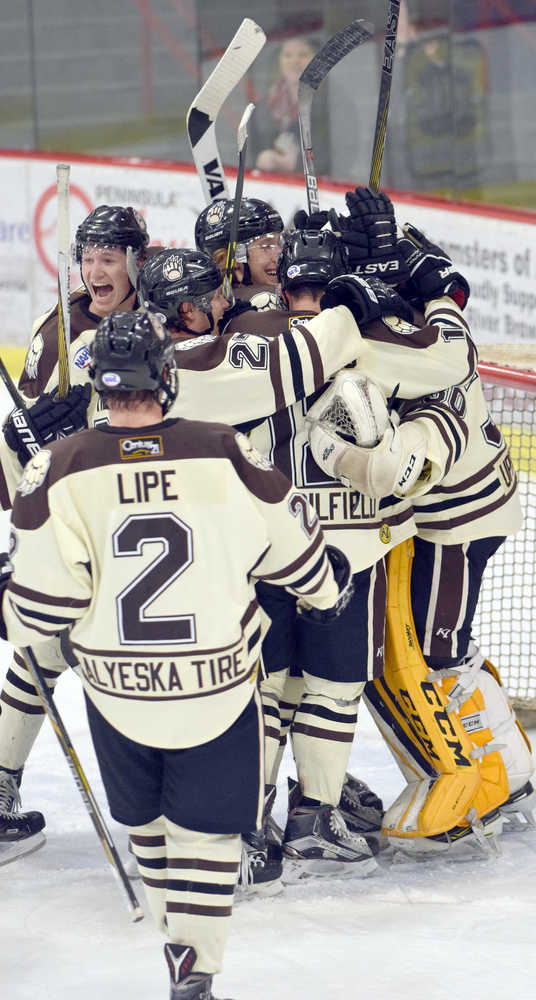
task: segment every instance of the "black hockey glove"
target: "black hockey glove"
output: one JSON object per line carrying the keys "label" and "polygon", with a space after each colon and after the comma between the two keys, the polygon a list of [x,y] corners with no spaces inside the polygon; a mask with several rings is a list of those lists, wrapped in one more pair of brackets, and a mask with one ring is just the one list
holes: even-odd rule
{"label": "black hockey glove", "polygon": [[329,222],[329,213],[325,211],[309,214],[303,210],[300,210],[295,213],[293,221],[295,229],[300,230],[320,230]]}
{"label": "black hockey glove", "polygon": [[66,437],[87,426],[87,411],[91,396],[91,385],[87,384],[72,387],[65,398],[59,400],[54,393],[44,393],[36,403],[26,409],[15,408],[10,414],[4,427],[4,434],[7,445],[17,454],[20,463],[23,467],[32,455],[42,446],[60,437]]}
{"label": "black hockey glove", "polygon": [[428,240],[426,236],[414,226],[406,224],[403,229],[405,236],[398,240],[398,247],[407,264],[409,271],[409,278],[401,290],[410,301],[421,308],[429,301],[446,295],[450,297],[463,309],[467,303],[470,293],[469,285],[465,278],[454,269],[451,258],[442,248]]}
{"label": "black hockey glove", "polygon": [[3,595],[9,583],[13,570],[13,566],[10,560],[10,555],[6,552],[2,552],[0,555],[0,638],[7,640],[7,632],[3,617],[2,610]]}
{"label": "black hockey glove", "polygon": [[305,607],[298,603],[297,612],[302,620],[317,625],[331,625],[346,607],[353,596],[354,588],[350,564],[345,554],[339,549],[332,545],[326,545],[326,552],[332,567],[334,577],[339,589],[339,597],[334,607],[324,610],[312,607]]}
{"label": "black hockey glove", "polygon": [[257,311],[257,307],[251,304],[249,300],[239,299],[235,299],[234,303],[225,310],[218,324],[220,335],[224,332],[227,325],[232,319],[247,311]]}
{"label": "black hockey glove", "polygon": [[349,216],[338,215],[333,209],[330,213],[330,222],[333,230],[340,233],[349,251],[352,268],[365,277],[376,276],[391,284],[398,284],[406,280],[409,275],[405,262],[397,246],[397,232],[394,208],[390,199],[386,194],[375,192],[370,188],[361,186],[346,194],[345,198],[349,211]]}
{"label": "black hockey glove", "polygon": [[396,316],[411,323],[414,321],[413,310],[394,289],[390,287],[378,278],[373,277],[366,280],[357,274],[338,276],[329,282],[325,293],[320,300],[321,309],[331,308],[337,305],[345,305],[352,313],[357,324],[363,326],[373,321],[386,316]]}

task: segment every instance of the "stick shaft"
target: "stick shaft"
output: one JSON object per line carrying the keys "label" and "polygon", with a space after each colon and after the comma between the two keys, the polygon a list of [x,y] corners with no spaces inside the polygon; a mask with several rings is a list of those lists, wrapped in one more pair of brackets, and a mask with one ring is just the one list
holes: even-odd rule
{"label": "stick shaft", "polygon": [[385,31],[382,69],[376,121],[372,152],[369,185],[374,191],[378,191],[379,187],[382,166],[390,98],[400,7],[400,0],[390,0]]}
{"label": "stick shaft", "polygon": [[225,270],[222,286],[222,295],[228,299],[232,299],[232,280],[235,263],[241,205],[245,173],[246,157],[248,135],[247,126],[255,105],[251,103],[245,109],[238,127],[237,136],[237,145],[239,156],[238,169],[230,231]]}
{"label": "stick shaft", "polygon": [[31,647],[25,647],[23,653],[31,675],[46,712],[60,744],[80,793],[109,863],[122,888],[134,921],[142,919],[143,912],[126,873],[112,838],[60,715],[44,679],[41,670]]}
{"label": "stick shaft", "polygon": [[70,379],[69,374],[70,320],[70,231],[69,188],[70,166],[66,164],[58,164],[56,168],[57,184],[57,244],[58,266],[58,365],[59,379],[58,394],[60,398],[65,397],[69,390]]}

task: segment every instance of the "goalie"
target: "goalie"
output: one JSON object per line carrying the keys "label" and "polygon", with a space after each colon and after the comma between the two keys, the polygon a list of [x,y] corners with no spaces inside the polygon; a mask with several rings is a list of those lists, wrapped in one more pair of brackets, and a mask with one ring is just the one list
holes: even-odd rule
{"label": "goalie", "polygon": [[[407,781],[407,786],[385,815],[383,828],[391,843],[412,854],[486,847],[506,824],[534,823],[532,812],[536,803],[530,779],[533,769],[530,745],[504,693],[497,670],[484,658],[471,637],[471,628],[485,565],[507,537],[520,528],[521,516],[516,477],[505,441],[489,415],[477,370],[464,382],[418,400],[393,401],[392,410],[373,381],[358,384],[347,371],[339,373],[328,390],[309,411],[310,445],[315,460],[324,471],[372,498],[390,494],[412,500],[417,531],[411,586],[411,600],[416,631],[429,671],[422,660],[403,671],[387,659],[385,678],[366,685],[366,700]],[[403,286],[404,295],[418,311],[430,297],[450,296],[451,336],[467,336],[468,349],[476,353],[459,307],[466,304],[469,288],[446,254],[412,226],[406,226],[403,238],[398,240],[392,254],[406,263],[410,276]],[[433,732],[433,717],[426,730],[423,693],[430,684],[456,735],[454,741],[461,757],[440,758],[441,731]],[[357,188],[349,204],[370,208],[373,192]],[[448,790],[456,787],[460,797],[455,809]],[[411,716],[417,714],[420,727],[412,725]],[[410,625],[400,616],[398,626]]]}

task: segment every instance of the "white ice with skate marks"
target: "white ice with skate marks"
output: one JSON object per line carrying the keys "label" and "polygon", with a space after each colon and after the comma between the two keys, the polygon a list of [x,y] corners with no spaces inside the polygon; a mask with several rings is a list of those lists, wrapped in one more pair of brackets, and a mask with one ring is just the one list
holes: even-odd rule
{"label": "white ice with skate marks", "polygon": [[[536,916],[536,831],[503,835],[501,857],[481,861],[390,864],[366,879],[324,879],[287,887],[281,895],[263,900],[248,899],[235,907],[224,972],[215,979],[216,996],[243,1000],[318,1000],[372,996],[377,1000],[450,1000],[454,997],[494,1000],[535,996],[536,967],[532,933]],[[121,893],[111,873],[53,731],[46,722],[30,758],[23,783],[23,806],[45,812],[47,843],[38,851],[0,869],[0,981],[4,1000],[92,1000],[168,1000],[168,978],[162,950],[163,941],[148,917],[140,924],[132,924]],[[352,752],[351,767],[390,805],[403,783],[367,712],[362,707],[358,739]],[[81,688],[74,674],[67,674],[59,682],[56,701],[107,820],[107,808],[87,730]],[[275,811],[276,819],[284,823],[286,775],[294,773],[289,753],[285,754]],[[109,824],[124,861],[127,857],[125,831],[110,819]],[[2,674],[8,662],[8,648],[2,644]]]}

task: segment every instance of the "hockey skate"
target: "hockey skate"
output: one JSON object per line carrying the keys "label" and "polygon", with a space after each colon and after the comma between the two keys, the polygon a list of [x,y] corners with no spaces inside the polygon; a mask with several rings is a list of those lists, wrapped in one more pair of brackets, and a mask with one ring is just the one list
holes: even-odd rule
{"label": "hockey skate", "polygon": [[242,837],[242,854],[237,885],[238,899],[251,895],[272,896],[281,892],[283,887],[281,883],[282,867],[282,842],[283,832],[271,815],[271,811],[275,798],[276,790],[274,785],[267,794],[264,813],[263,828]]}
{"label": "hockey skate", "polygon": [[43,845],[45,841],[45,837],[42,831],[45,825],[44,816],[38,811],[21,812],[20,808],[21,804],[19,789],[22,773],[22,768],[15,773],[0,769],[0,865],[6,864],[21,856],[33,852]]}
{"label": "hockey skate", "polygon": [[512,794],[500,809],[504,822],[503,832],[518,832],[536,828],[535,812],[536,808],[536,792],[530,780],[520,789]]}
{"label": "hockey skate", "polygon": [[283,844],[284,865],[283,882],[292,883],[311,876],[322,877],[327,876],[352,875],[363,877],[370,875],[378,866],[365,839],[349,830],[339,810],[331,805],[325,804],[312,808],[298,804],[293,805],[296,799],[296,788],[289,782],[289,799],[290,809],[285,830]]}
{"label": "hockey skate", "polygon": [[365,839],[373,854],[377,854],[388,847],[387,838],[382,834],[381,829],[384,812],[382,800],[362,781],[347,772],[344,782],[339,803],[338,809],[351,833],[359,834]]}
{"label": "hockey skate", "polygon": [[216,1000],[212,992],[213,975],[191,971],[196,959],[196,950],[192,947],[168,942],[164,947],[164,952],[170,973],[170,1000]]}

